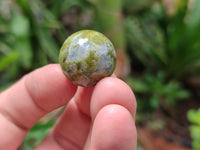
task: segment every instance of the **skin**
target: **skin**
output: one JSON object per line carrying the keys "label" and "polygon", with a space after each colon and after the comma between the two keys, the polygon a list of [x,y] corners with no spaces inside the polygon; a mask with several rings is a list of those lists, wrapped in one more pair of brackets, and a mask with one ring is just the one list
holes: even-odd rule
{"label": "skin", "polygon": [[118,150],[136,150],[137,135],[134,121],[136,108],[136,103],[134,95],[128,85],[122,81],[114,77],[107,77],[98,82],[96,86],[88,88],[82,87],[78,87],[70,82],[64,75],[59,65],[57,64],[51,64],[38,69],[26,75],[14,85],[0,94],[0,149],[12,150],[17,149],[32,126],[42,117],[55,109],[68,103],[67,107],[54,126],[36,150],[75,150],[109,150],[113,149]]}

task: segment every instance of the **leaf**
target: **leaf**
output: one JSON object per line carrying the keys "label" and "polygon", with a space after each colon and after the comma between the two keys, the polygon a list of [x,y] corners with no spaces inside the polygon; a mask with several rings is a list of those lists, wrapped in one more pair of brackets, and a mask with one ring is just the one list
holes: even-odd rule
{"label": "leaf", "polygon": [[187,16],[187,23],[188,27],[192,29],[196,29],[200,24],[200,8],[199,10],[200,6],[200,1],[198,0],[194,0],[194,2],[192,6],[192,9],[191,7]]}
{"label": "leaf", "polygon": [[19,53],[16,51],[14,51],[12,52],[7,55],[5,55],[2,59],[1,57],[0,64],[0,73],[2,71],[12,63],[15,61],[17,61],[15,60],[19,57]]}
{"label": "leaf", "polygon": [[56,122],[53,120],[50,121],[44,124],[40,122],[37,123],[29,132],[26,136],[26,137],[23,143],[23,147],[27,150],[31,150],[35,148],[36,148],[36,147],[44,138],[54,124]]}
{"label": "leaf", "polygon": [[154,94],[150,99],[150,106],[155,109],[156,108],[158,108],[160,103],[158,95]]}
{"label": "leaf", "polygon": [[142,64],[146,66],[148,65],[149,68],[154,68],[158,67],[159,68],[163,68],[164,64],[166,64],[167,60],[167,56],[165,52],[164,36],[161,29],[158,25],[157,21],[153,16],[153,14],[146,14],[140,17],[130,17],[125,20],[125,25],[127,34],[126,34],[128,42],[128,46],[129,46],[133,55],[137,57]]}
{"label": "leaf", "polygon": [[46,54],[47,55],[48,55],[51,60],[55,62],[58,62],[59,49],[57,44],[48,31],[48,30],[43,29],[42,31],[42,29],[38,29],[37,33],[37,37],[39,40],[40,46],[41,44],[42,49]]}
{"label": "leaf", "polygon": [[195,125],[191,125],[190,127],[189,125],[189,129],[191,132],[191,136],[196,142],[196,140],[200,141],[200,126]]}
{"label": "leaf", "polygon": [[12,48],[19,52],[19,60],[18,62],[25,68],[30,68],[32,61],[33,54],[32,49],[31,43],[30,40],[30,26],[29,21],[26,17],[22,15],[17,13],[13,13],[13,17],[12,21],[10,25],[10,29],[14,39]]}
{"label": "leaf", "polygon": [[127,84],[129,84],[132,88],[134,91],[135,92],[143,93],[148,92],[149,92],[149,88],[147,84],[143,81],[140,79],[135,78],[135,79],[132,77],[126,79]]}
{"label": "leaf", "polygon": [[10,25],[10,29],[11,33],[15,35],[17,37],[27,37],[30,33],[30,27],[28,19],[24,16],[18,13],[14,12],[13,11],[12,21]]}
{"label": "leaf", "polygon": [[188,111],[187,116],[188,120],[192,123],[199,125],[200,125],[200,109],[196,110],[192,109]]}

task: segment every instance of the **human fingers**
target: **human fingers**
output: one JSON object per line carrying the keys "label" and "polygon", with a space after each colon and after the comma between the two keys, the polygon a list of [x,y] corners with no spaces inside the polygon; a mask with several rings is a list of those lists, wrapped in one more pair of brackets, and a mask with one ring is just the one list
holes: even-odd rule
{"label": "human fingers", "polygon": [[[102,149],[98,147],[102,144],[95,144],[99,140],[105,141],[105,142],[108,149],[109,149],[109,145],[114,147],[113,143],[114,144],[120,143],[120,140],[124,138],[132,142],[130,147],[134,147],[136,144],[136,132],[134,123],[134,119],[136,110],[136,102],[135,97],[132,91],[128,85],[121,80],[113,77],[109,77],[102,80],[98,83],[94,89],[91,100],[90,109],[93,127],[90,131],[89,136],[86,143],[85,150],[92,149]],[[107,136],[111,139],[110,143],[106,142]],[[121,133],[116,135],[112,133]],[[127,125],[122,124],[123,122]]]}
{"label": "human fingers", "polygon": [[75,93],[77,87],[70,82],[66,78],[63,74],[60,66],[56,64],[51,64],[36,70],[22,78],[22,79],[10,88],[4,92],[0,94],[0,141],[1,141],[0,145],[0,149],[15,149],[19,146],[29,129],[43,116],[49,112],[67,103],[72,97]]}
{"label": "human fingers", "polygon": [[57,122],[50,132],[49,132],[45,138],[36,149],[37,150],[42,150],[46,149],[51,150],[57,149],[55,150],[60,150],[64,149],[69,150],[82,150],[83,148],[89,132],[91,123],[90,112],[90,101],[93,90],[93,87],[89,88],[83,87],[78,87],[78,89],[75,95],[72,99],[68,104],[66,108]]}
{"label": "human fingers", "polygon": [[[112,103],[116,103],[126,107],[134,114],[136,105],[134,100],[134,96],[131,90],[125,83],[118,79],[115,79],[112,77],[105,79],[101,80],[94,88],[79,87],[76,94],[70,102],[59,120],[44,140],[37,148],[37,150],[50,149],[58,149],[56,150],[65,149],[72,149],[76,150],[82,149],[88,135],[90,129],[91,121],[91,116],[94,112],[91,114],[91,97],[95,100],[99,94],[94,95],[96,92],[101,94],[100,101],[103,100],[104,102],[97,105],[101,105],[103,107]],[[116,95],[120,98],[124,96],[124,101],[121,102],[120,99],[113,99],[111,95]],[[119,95],[114,94],[119,90],[122,92],[120,93],[118,92]],[[113,90],[109,92],[109,91],[112,86]],[[101,107],[96,107],[96,109],[101,109]],[[127,105],[131,105],[130,107]]]}

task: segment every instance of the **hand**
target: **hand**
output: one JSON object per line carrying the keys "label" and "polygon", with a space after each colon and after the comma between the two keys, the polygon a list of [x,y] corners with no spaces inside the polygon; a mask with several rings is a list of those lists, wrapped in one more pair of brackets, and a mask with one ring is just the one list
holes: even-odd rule
{"label": "hand", "polygon": [[107,77],[98,82],[96,86],[91,88],[78,87],[72,84],[63,74],[58,64],[52,64],[36,70],[25,76],[19,81],[11,87],[0,94],[0,150],[16,150],[22,142],[31,127],[42,117],[55,109],[68,103],[67,107],[55,125],[47,135],[40,145],[35,149],[40,150],[97,150],[136,150],[137,135],[134,120],[136,105],[135,97],[128,85],[122,81],[114,77]]}

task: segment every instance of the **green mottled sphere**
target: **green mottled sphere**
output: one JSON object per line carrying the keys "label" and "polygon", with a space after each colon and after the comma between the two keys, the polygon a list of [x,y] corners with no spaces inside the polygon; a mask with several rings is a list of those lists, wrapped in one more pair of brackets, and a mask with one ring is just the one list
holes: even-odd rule
{"label": "green mottled sphere", "polygon": [[104,35],[98,32],[90,30],[84,30],[77,32],[68,37],[63,44],[60,51],[59,61],[63,71],[67,78],[73,82],[73,83],[81,86],[90,87],[95,85],[98,81],[107,76],[110,76],[113,72],[115,68],[116,62],[116,54],[113,45],[108,38],[104,36]]}

